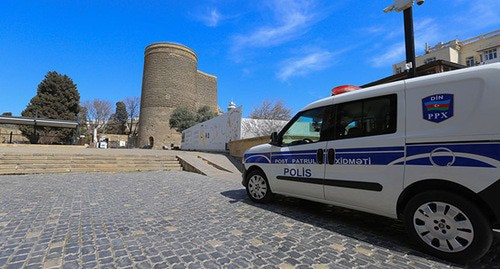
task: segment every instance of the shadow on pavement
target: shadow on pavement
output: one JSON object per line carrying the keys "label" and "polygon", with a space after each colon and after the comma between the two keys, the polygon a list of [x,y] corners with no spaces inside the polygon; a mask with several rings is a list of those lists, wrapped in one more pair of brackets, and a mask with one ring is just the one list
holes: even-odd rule
{"label": "shadow on pavement", "polygon": [[418,250],[417,246],[410,243],[401,221],[392,219],[385,217],[325,204],[294,198],[276,195],[272,203],[266,204],[258,204],[251,201],[247,195],[245,189],[229,190],[220,194],[231,199],[230,203],[235,203],[240,202],[291,218],[295,220],[328,230],[352,238],[374,245],[410,255],[422,257],[429,260],[447,264],[451,266],[458,266],[466,268],[500,268],[500,233],[496,231],[494,240],[489,252],[480,260],[466,265],[459,265],[444,261],[420,252]]}

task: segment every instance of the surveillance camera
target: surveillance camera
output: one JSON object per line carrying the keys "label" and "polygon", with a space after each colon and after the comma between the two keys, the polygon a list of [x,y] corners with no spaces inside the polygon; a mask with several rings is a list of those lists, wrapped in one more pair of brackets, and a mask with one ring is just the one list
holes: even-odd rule
{"label": "surveillance camera", "polygon": [[423,4],[425,0],[417,0],[416,3],[417,1],[417,5],[422,5]]}

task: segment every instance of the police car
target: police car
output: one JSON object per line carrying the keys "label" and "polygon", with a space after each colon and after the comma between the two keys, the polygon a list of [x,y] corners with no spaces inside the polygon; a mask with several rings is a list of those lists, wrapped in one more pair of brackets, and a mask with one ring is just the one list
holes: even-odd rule
{"label": "police car", "polygon": [[426,251],[438,257],[459,262],[479,259],[490,249],[494,235],[493,228],[500,228],[500,118],[497,114],[500,110],[500,63],[497,63],[400,81],[344,93],[317,101],[305,107],[278,133],[271,134],[271,143],[255,146],[246,152],[243,159],[245,170],[243,182],[251,201],[262,203],[271,201],[274,194],[278,194],[321,202],[403,220],[409,234]]}

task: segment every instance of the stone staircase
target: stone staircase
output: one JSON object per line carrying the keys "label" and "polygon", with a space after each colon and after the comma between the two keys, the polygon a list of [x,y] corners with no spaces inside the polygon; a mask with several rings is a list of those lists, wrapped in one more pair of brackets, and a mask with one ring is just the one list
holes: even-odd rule
{"label": "stone staircase", "polygon": [[120,172],[143,171],[157,171],[161,170],[168,171],[182,171],[182,168],[176,156],[144,155],[101,155],[50,153],[23,153],[8,152],[4,153],[0,153],[0,175],[17,174],[63,173],[82,172]]}

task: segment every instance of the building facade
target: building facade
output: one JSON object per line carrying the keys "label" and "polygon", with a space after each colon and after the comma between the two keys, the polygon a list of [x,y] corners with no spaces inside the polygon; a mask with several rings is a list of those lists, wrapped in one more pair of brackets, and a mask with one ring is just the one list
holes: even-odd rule
{"label": "building facade", "polygon": [[181,134],[169,126],[170,117],[175,108],[183,106],[195,110],[207,105],[214,111],[218,111],[217,94],[217,77],[197,70],[198,58],[194,50],[179,44],[162,42],[152,44],[146,47],[145,53],[141,100],[138,139],[139,146],[148,145],[158,149],[164,146],[181,145]]}
{"label": "building facade", "polygon": [[[500,30],[496,30],[479,36],[461,41],[455,39],[446,43],[439,43],[433,47],[427,47],[425,54],[416,57],[416,66],[418,67],[430,63],[434,61],[441,60],[466,66],[473,66],[497,62],[500,62]],[[405,71],[405,61],[393,65],[393,74],[401,73]]]}

